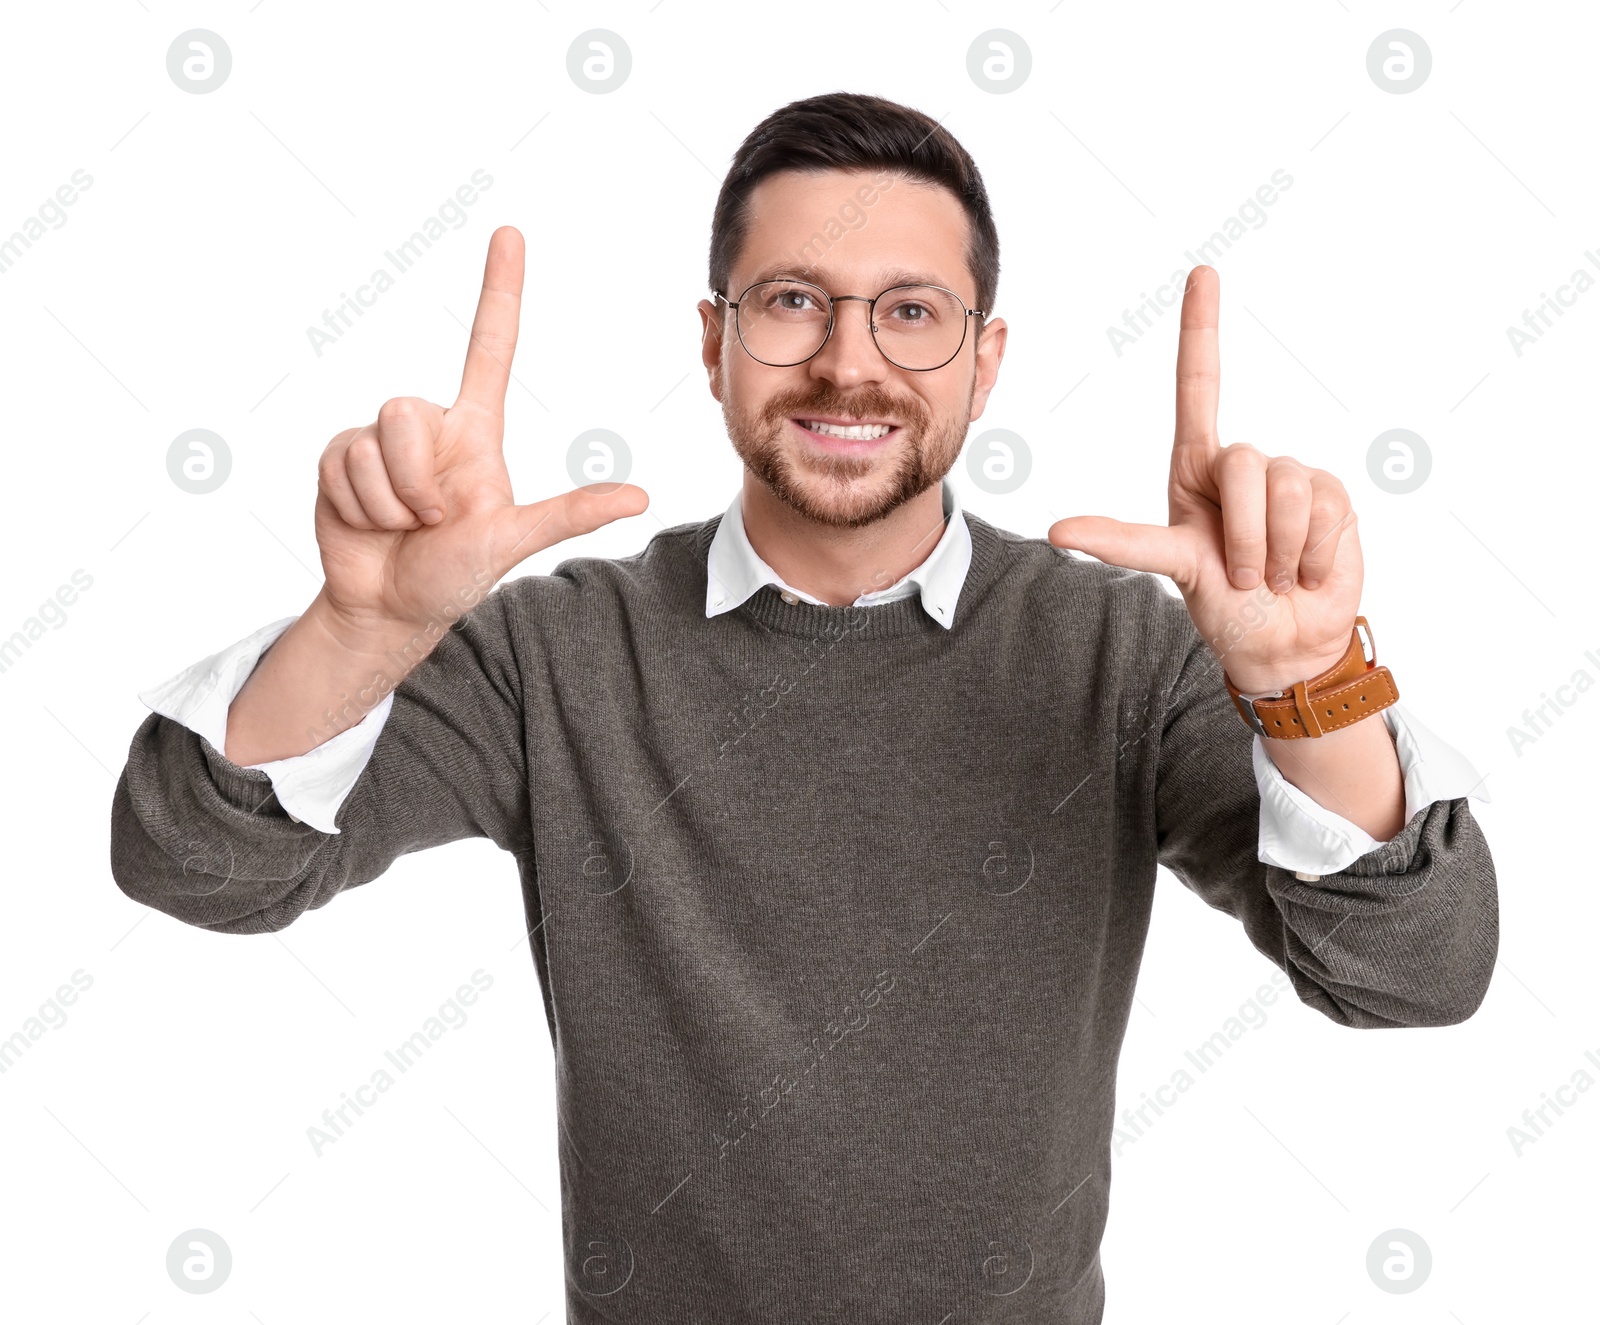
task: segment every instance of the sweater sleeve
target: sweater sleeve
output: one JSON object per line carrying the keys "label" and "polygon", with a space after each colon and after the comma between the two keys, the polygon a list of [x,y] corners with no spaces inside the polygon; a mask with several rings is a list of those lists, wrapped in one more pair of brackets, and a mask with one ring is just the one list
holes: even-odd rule
{"label": "sweater sleeve", "polygon": [[1450,1025],[1472,1016],[1487,992],[1498,948],[1497,883],[1489,848],[1464,796],[1438,800],[1416,811],[1397,835],[1315,882],[1298,881],[1293,872],[1258,860],[1260,794],[1252,767],[1252,736],[1232,708],[1216,657],[1194,627],[1181,601],[1173,599],[1185,644],[1175,683],[1165,699],[1156,772],[1157,859],[1207,903],[1239,920],[1254,946],[1285,970],[1301,1000],[1341,1024],[1360,1028]]}
{"label": "sweater sleeve", "polygon": [[497,588],[455,624],[392,693],[392,707],[368,761],[338,811],[336,834],[294,820],[279,802],[266,772],[236,765],[203,736],[159,712],[150,713],[136,731],[112,800],[110,852],[112,877],[127,896],[192,925],[228,933],[271,933],[287,926],[308,909],[323,906],[342,890],[376,879],[398,855],[468,837],[486,837],[515,854],[531,844],[522,683],[517,650],[526,612],[513,584]]}

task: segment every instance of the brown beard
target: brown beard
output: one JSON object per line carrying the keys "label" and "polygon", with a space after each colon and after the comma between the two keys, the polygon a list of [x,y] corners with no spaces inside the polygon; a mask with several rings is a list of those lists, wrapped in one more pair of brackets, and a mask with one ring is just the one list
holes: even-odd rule
{"label": "brown beard", "polygon": [[[942,480],[955,464],[966,436],[973,389],[969,386],[967,411],[960,416],[934,421],[926,405],[915,396],[897,397],[870,383],[844,396],[820,381],[810,388],[776,395],[753,414],[737,410],[724,398],[723,413],[731,442],[744,464],[777,498],[806,519],[835,528],[858,528],[870,525]],[[785,439],[789,418],[811,414],[891,417],[900,420],[900,433],[888,472],[869,488],[860,483],[886,464],[883,456],[809,455],[800,471],[789,456],[793,445]],[[825,490],[817,492],[819,479]]]}

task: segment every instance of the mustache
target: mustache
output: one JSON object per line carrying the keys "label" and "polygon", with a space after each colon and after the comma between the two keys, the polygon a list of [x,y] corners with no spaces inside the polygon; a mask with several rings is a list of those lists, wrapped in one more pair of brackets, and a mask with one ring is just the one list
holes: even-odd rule
{"label": "mustache", "polygon": [[896,396],[872,384],[847,394],[841,394],[820,384],[815,388],[783,393],[768,400],[761,410],[763,423],[775,426],[790,417],[811,413],[867,417],[885,417],[898,419],[907,432],[918,433],[924,431],[929,419],[927,407],[917,398]]}

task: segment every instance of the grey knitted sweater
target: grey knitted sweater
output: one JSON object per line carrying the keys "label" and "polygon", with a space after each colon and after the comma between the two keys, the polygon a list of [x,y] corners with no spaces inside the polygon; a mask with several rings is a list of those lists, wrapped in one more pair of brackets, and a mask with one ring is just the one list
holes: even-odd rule
{"label": "grey knitted sweater", "polygon": [[402,684],[370,760],[327,834],[287,817],[263,772],[239,768],[192,731],[153,712],[137,730],[112,802],[111,871],[126,894],[189,924],[233,934],[272,932],[383,873],[398,854],[484,835],[515,856],[555,1058],[570,1321],[1089,1325],[1100,1320],[1105,1293],[1098,1250],[1108,1211],[1115,1074],[1161,864],[1241,927],[1307,1004],[1348,1027],[1437,1026],[1466,1019],[1484,998],[1498,947],[1496,879],[1489,851],[1464,799],[1437,801],[1348,869],[1311,884],[1256,859],[1258,802],[1249,741],[1185,607],[1151,576],[1073,558],[969,514],[973,560],[948,633],[911,598],[868,608],[787,603],[769,586],[727,615],[705,618],[706,552],[720,517],[667,529],[631,558],[580,558],[497,587]]}

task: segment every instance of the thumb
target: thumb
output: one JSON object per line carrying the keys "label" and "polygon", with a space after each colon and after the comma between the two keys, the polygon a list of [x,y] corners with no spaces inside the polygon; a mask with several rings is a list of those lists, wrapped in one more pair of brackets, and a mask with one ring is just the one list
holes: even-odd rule
{"label": "thumb", "polygon": [[1109,517],[1079,516],[1059,520],[1048,530],[1048,539],[1054,546],[1080,550],[1105,563],[1164,575],[1179,581],[1190,559],[1183,531],[1180,527],[1122,522]]}
{"label": "thumb", "polygon": [[594,483],[553,498],[525,505],[506,506],[494,513],[490,553],[495,561],[494,574],[497,580],[532,554],[556,544],[590,532],[616,520],[643,513],[650,501],[644,490],[632,484]]}

